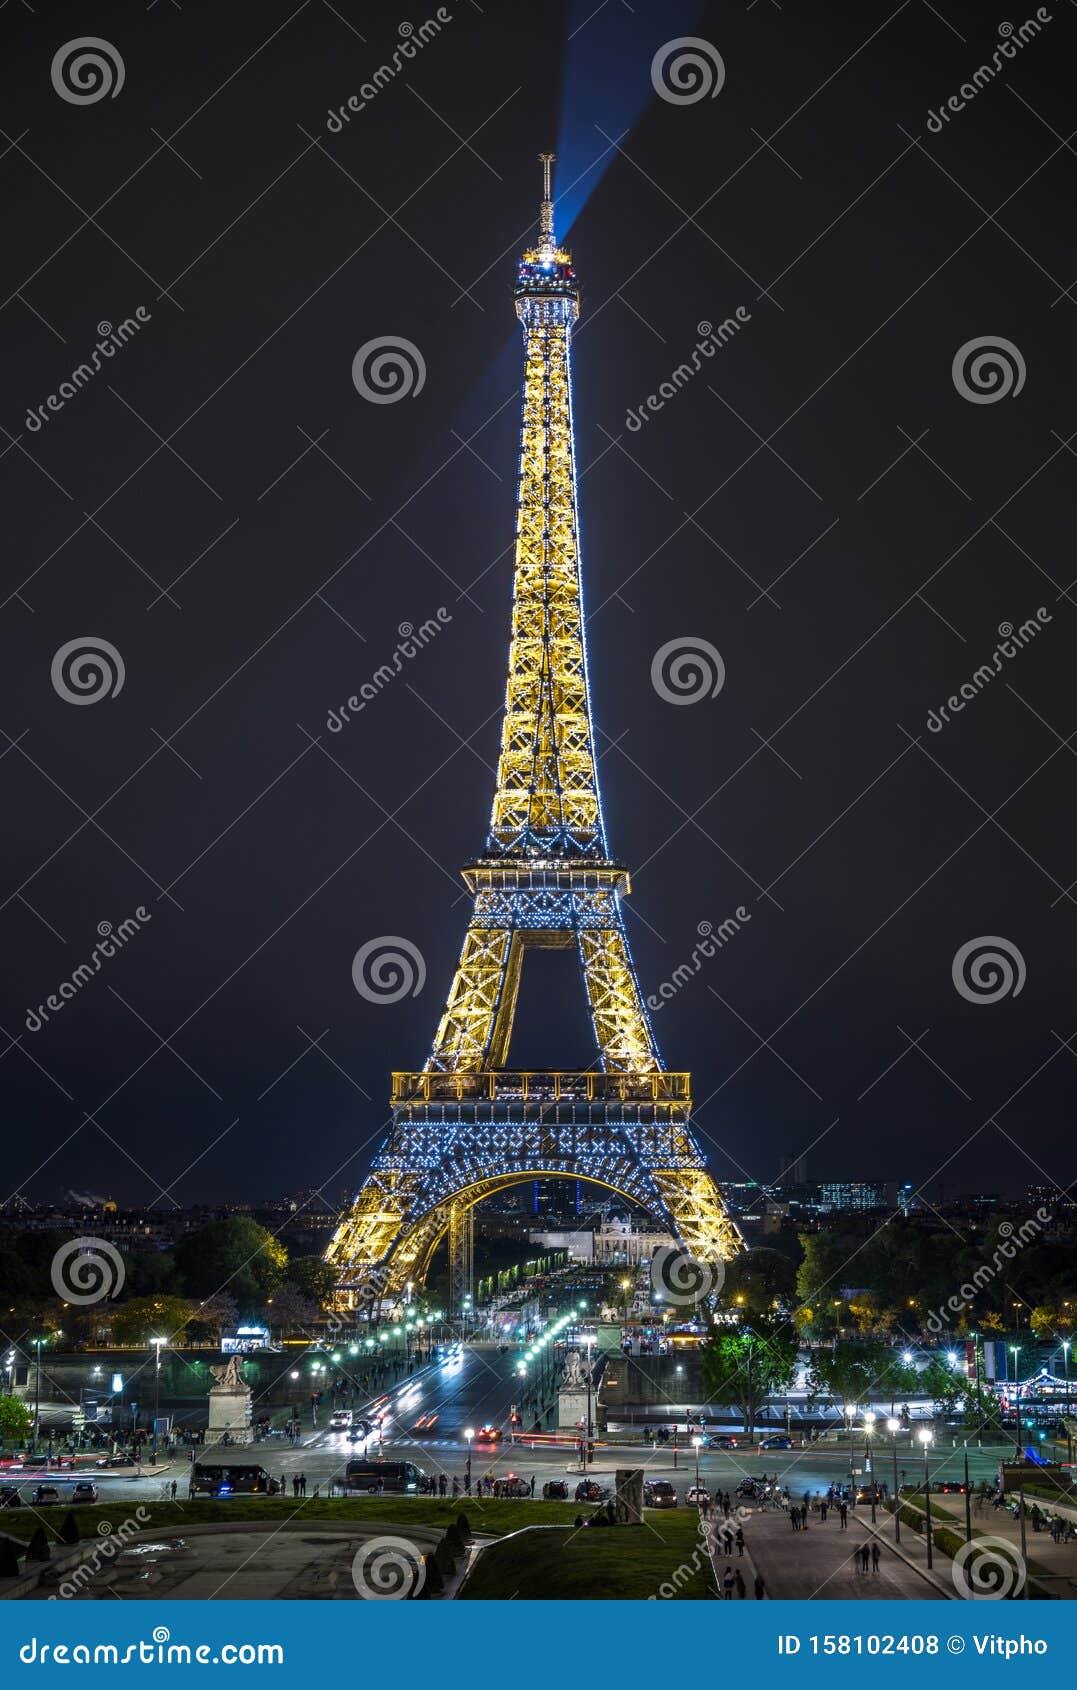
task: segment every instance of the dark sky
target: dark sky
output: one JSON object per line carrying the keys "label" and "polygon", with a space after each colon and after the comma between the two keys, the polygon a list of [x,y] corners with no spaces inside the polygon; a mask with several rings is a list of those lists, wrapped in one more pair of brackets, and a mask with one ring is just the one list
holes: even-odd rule
{"label": "dark sky", "polygon": [[[450,5],[450,21],[341,126],[327,121],[429,14],[325,2],[29,8],[2,9],[4,366],[3,987],[4,1189],[43,1199],[73,1185],[130,1202],[186,1202],[355,1185],[384,1129],[390,1069],[422,1066],[467,920],[457,873],[486,835],[507,647],[520,351],[510,295],[514,261],[537,215],[539,149],[557,145],[582,293],[575,394],[592,679],[611,848],[634,868],[629,928],[646,994],[691,958],[699,923],[751,917],[656,1016],[666,1065],[693,1070],[698,1127],[719,1178],[774,1178],[783,1153],[807,1148],[810,1175],[904,1178],[949,1191],[1073,1179],[1074,1057],[1074,728],[1075,311],[1073,87],[1077,8],[1062,0],[936,134],[927,121],[1007,40],[995,11],[955,0],[789,5]],[[590,1060],[576,987],[544,957],[525,985],[517,1062]],[[352,957],[381,934],[419,948],[427,978],[418,996],[371,1004],[352,985]],[[91,27],[124,63],[118,94],[78,105],[53,86],[53,56]],[[88,706],[65,702],[49,677],[61,647],[90,637],[120,652],[123,689]],[[654,92],[651,59],[677,36],[699,37],[725,68],[717,95],[679,104]],[[381,336],[412,344],[426,369],[421,392],[375,405],[352,382],[356,351]],[[653,654],[671,640],[721,653],[725,686],[693,705],[667,702],[651,683]],[[1020,956],[1021,993],[970,1002],[951,977],[961,946],[994,935]],[[92,955],[99,928],[143,907],[152,918],[37,1032],[25,1017]],[[443,628],[341,733],[326,720],[440,606]],[[738,305],[749,320],[643,427],[625,421]],[[1043,606],[1041,630],[937,733],[927,718]],[[141,307],[148,320],[59,410],[46,405],[101,336]],[[1002,347],[1008,392],[959,391],[954,356],[981,338]]]}

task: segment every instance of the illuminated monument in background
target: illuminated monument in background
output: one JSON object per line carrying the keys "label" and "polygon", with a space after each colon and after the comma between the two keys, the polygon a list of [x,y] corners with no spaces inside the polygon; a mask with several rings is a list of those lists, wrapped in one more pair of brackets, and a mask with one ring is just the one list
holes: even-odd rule
{"label": "illuminated monument in background", "polygon": [[[328,1249],[344,1307],[396,1298],[408,1281],[422,1282],[435,1249],[447,1233],[455,1312],[470,1285],[475,1205],[494,1193],[539,1177],[593,1182],[637,1203],[697,1261],[715,1265],[742,1247],[690,1127],[690,1076],[664,1070],[629,951],[620,901],[631,891],[627,869],[608,854],[597,776],[581,589],[569,349],[580,300],[570,254],[555,239],[550,178],[552,155],[542,155],[545,179],[537,245],[522,254],[515,287],[516,311],[524,332],[525,366],[509,671],[495,796],[485,853],[462,871],[475,903],[448,1001],[423,1071],[393,1074],[393,1127]],[[577,1072],[505,1070],[524,953],[531,946],[574,949],[582,971],[596,1045],[591,1067]]]}

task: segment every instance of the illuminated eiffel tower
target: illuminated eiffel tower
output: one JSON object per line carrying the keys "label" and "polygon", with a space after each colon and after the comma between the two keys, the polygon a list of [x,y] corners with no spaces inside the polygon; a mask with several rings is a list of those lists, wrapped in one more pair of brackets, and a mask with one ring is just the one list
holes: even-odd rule
{"label": "illuminated eiffel tower", "polygon": [[[448,1001],[423,1071],[393,1074],[393,1125],[354,1204],[342,1219],[326,1254],[337,1270],[340,1305],[395,1299],[409,1281],[421,1283],[437,1246],[448,1233],[452,1287],[458,1308],[470,1279],[475,1205],[493,1193],[536,1178],[562,1177],[606,1187],[642,1206],[697,1262],[716,1265],[742,1247],[690,1127],[690,1075],[664,1070],[630,955],[620,901],[631,891],[627,869],[608,854],[597,778],[582,606],[570,363],[571,330],[580,308],[572,257],[555,240],[549,155],[542,155],[545,181],[537,244],[523,253],[515,287],[516,312],[524,330],[525,366],[509,672],[495,797],[485,854],[462,871],[475,903]],[[524,953],[531,946],[575,949],[583,975],[596,1047],[594,1066],[583,1071],[518,1072],[505,1070]]]}

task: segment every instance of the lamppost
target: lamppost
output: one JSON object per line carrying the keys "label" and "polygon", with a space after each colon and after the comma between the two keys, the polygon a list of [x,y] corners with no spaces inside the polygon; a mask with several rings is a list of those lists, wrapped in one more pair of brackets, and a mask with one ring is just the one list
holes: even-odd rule
{"label": "lamppost", "polygon": [[40,1428],[40,1400],[41,1378],[41,1347],[47,1341],[44,1337],[38,1336],[33,1341],[36,1353],[36,1368],[35,1403],[33,1429],[33,1451],[36,1457]]}
{"label": "lamppost", "polygon": [[693,1444],[695,1451],[695,1477],[696,1495],[697,1507],[699,1503],[699,1492],[701,1484],[700,1469],[700,1450],[702,1446],[702,1438],[698,1436],[693,1438]]}
{"label": "lamppost", "polygon": [[167,1344],[167,1338],[159,1337],[152,1337],[151,1342],[155,1351],[154,1396],[154,1415],[152,1433],[152,1452],[155,1463],[158,1445],[159,1393],[160,1389],[161,1347]]}
{"label": "lamppost", "polygon": [[1015,1411],[1015,1450],[1014,1457],[1015,1461],[1020,1461],[1021,1443],[1021,1411],[1019,1387],[1019,1367],[1018,1358],[1020,1351],[1020,1346],[1010,1344],[1009,1348],[1014,1358],[1014,1389]]}
{"label": "lamppost", "polygon": [[874,1430],[876,1418],[874,1412],[865,1411],[864,1416],[865,1452],[865,1472],[871,1476],[871,1524],[876,1525],[876,1488],[873,1461],[870,1453],[871,1449],[870,1440]]}
{"label": "lamppost", "polygon": [[469,1427],[464,1429],[464,1434],[467,1444],[467,1453],[465,1473],[465,1494],[470,1496],[472,1479],[472,1441],[474,1437],[474,1429]]}
{"label": "lamppost", "polygon": [[895,1542],[900,1544],[900,1512],[901,1502],[898,1476],[896,1436],[900,1423],[896,1417],[890,1416],[887,1421],[887,1428],[891,1434],[893,1466],[894,1510]]}
{"label": "lamppost", "polygon": [[628,1321],[628,1299],[627,1294],[632,1287],[633,1282],[630,1278],[626,1277],[621,1280],[620,1285],[622,1290],[625,1294],[623,1307],[624,1311],[624,1324],[627,1325]]}
{"label": "lamppost", "polygon": [[931,1431],[925,1428],[919,1432],[918,1437],[923,1446],[924,1458],[924,1477],[925,1521],[928,1570],[931,1570],[933,1565],[933,1533],[930,1500],[930,1481],[928,1463],[928,1450],[933,1437]]}

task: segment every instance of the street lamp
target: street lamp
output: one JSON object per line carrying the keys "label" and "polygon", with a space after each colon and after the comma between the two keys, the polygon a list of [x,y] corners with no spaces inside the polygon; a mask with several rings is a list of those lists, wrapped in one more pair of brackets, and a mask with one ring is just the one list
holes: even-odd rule
{"label": "street lamp", "polygon": [[931,1431],[925,1428],[920,1430],[918,1437],[923,1446],[924,1458],[924,1474],[925,1520],[928,1570],[932,1570],[933,1562],[933,1537],[930,1502],[930,1483],[928,1463],[928,1450],[933,1437]]}
{"label": "street lamp", "polygon": [[167,1344],[167,1338],[161,1337],[154,1337],[150,1340],[155,1350],[154,1401],[154,1416],[152,1432],[152,1449],[155,1460],[158,1447],[159,1393],[160,1387],[161,1347]]}
{"label": "street lamp", "polygon": [[625,1294],[624,1303],[624,1322],[627,1326],[628,1320],[628,1299],[627,1294],[632,1287],[632,1280],[626,1277],[621,1280],[620,1285],[622,1290]]}
{"label": "street lamp", "polygon": [[895,1535],[895,1542],[900,1544],[900,1512],[901,1502],[898,1478],[896,1436],[900,1423],[896,1417],[890,1416],[887,1421],[887,1428],[891,1434],[893,1463],[894,1513]]}
{"label": "street lamp", "polygon": [[464,1429],[464,1434],[467,1444],[467,1454],[465,1474],[465,1495],[471,1495],[472,1465],[472,1441],[475,1435],[473,1428],[469,1427]]}
{"label": "street lamp", "polygon": [[697,1506],[699,1505],[700,1475],[700,1451],[703,1441],[701,1437],[697,1436],[692,1439],[695,1452],[695,1470],[696,1498]]}
{"label": "street lamp", "polygon": [[1010,1344],[1009,1348],[1014,1358],[1014,1388],[1015,1410],[1015,1461],[1020,1461],[1021,1417],[1021,1412],[1019,1388],[1019,1367],[1018,1358],[1020,1351],[1020,1346]]}
{"label": "street lamp", "polygon": [[872,1412],[866,1411],[864,1415],[865,1451],[865,1471],[871,1475],[871,1521],[874,1526],[876,1522],[876,1486],[873,1462],[870,1451],[870,1440],[874,1430],[876,1419],[876,1415]]}

